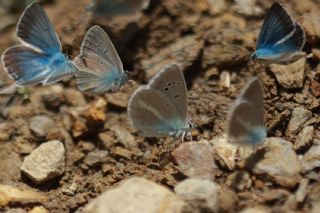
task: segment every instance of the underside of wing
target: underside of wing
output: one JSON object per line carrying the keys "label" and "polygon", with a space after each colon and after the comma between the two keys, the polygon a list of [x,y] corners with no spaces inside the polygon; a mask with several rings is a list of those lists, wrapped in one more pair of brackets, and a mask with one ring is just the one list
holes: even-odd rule
{"label": "underside of wing", "polygon": [[186,124],[177,117],[177,112],[171,100],[164,94],[160,91],[144,86],[135,91],[130,100],[128,107],[128,111],[129,117],[134,127],[138,130],[144,135],[148,137],[156,137],[167,136],[173,134],[186,126]]}
{"label": "underside of wing", "polygon": [[166,67],[162,70],[155,76],[151,80],[148,85],[149,87],[160,91],[165,94],[170,98],[176,109],[181,119],[185,122],[187,122],[188,116],[187,92],[186,85],[183,73],[182,72],[176,64],[174,64]]}

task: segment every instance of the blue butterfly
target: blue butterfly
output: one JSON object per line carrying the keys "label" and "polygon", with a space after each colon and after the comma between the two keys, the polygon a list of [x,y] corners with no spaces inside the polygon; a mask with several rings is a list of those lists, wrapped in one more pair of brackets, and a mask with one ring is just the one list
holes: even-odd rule
{"label": "blue butterfly", "polygon": [[116,51],[116,50],[106,32],[99,26],[95,25],[89,29],[82,43],[80,55],[73,60],[79,69],[79,73],[76,73],[76,78],[77,84],[79,89],[84,92],[88,92],[96,94],[102,94],[106,92],[114,92],[120,89],[121,86],[127,82],[128,78],[127,73],[123,70],[123,66],[120,58]]}
{"label": "blue butterfly", "polygon": [[305,53],[301,52],[306,40],[306,36],[303,27],[292,18],[283,7],[280,3],[275,2],[272,6],[267,15],[262,26],[260,34],[257,43],[256,47],[256,51],[252,55],[252,59],[268,64],[272,63],[281,64],[287,64],[295,61],[302,57],[305,57]]}
{"label": "blue butterfly", "polygon": [[131,15],[144,9],[148,7],[149,4],[149,0],[93,0],[93,3],[87,7],[87,11],[88,10],[92,12],[96,15],[106,16],[123,15]]}
{"label": "blue butterfly", "polygon": [[166,67],[151,79],[148,85],[142,86],[135,91],[130,100],[128,106],[128,115],[134,127],[146,137],[161,137],[166,136],[181,137],[182,141],[186,135],[190,137],[190,131],[193,126],[188,120],[187,91],[184,77],[182,72],[177,65],[173,64]]}
{"label": "blue butterfly", "polygon": [[264,124],[263,117],[264,113],[263,106],[264,105],[263,98],[263,90],[260,81],[255,77],[247,83],[247,85],[243,88],[238,97],[234,102],[234,103],[229,114],[227,133],[228,141],[232,143],[243,145],[248,145],[255,146],[261,144],[265,141],[266,137],[266,130]]}
{"label": "blue butterfly", "polygon": [[22,44],[6,49],[2,56],[4,68],[11,78],[15,80],[17,86],[29,86],[41,83],[44,85],[52,84],[60,80],[65,76],[77,72],[77,68],[62,52],[61,44],[57,35],[54,30],[50,21],[42,7],[37,3],[33,3],[26,8],[19,21],[17,27],[17,34]]}

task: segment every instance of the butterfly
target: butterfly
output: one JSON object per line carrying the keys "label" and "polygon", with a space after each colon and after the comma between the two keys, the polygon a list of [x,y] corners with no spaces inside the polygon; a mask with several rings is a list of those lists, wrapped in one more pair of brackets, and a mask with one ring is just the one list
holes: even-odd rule
{"label": "butterfly", "polygon": [[93,0],[91,5],[87,6],[87,10],[92,12],[96,15],[110,16],[119,15],[131,15],[136,13],[147,8],[149,5],[149,0]]}
{"label": "butterfly", "polygon": [[168,65],[152,78],[148,84],[140,87],[134,92],[129,101],[128,108],[128,115],[134,127],[143,135],[147,137],[158,137],[171,136],[177,138],[181,137],[182,142],[186,135],[190,137],[190,132],[193,127],[192,123],[188,121],[187,91],[184,76],[182,72],[176,64]]}
{"label": "butterfly", "polygon": [[123,70],[123,66],[120,58],[116,50],[106,32],[99,26],[95,25],[90,28],[86,34],[81,46],[80,56],[76,57],[74,61],[78,68],[79,68],[79,72],[76,73],[76,79],[78,87],[81,91],[86,92],[97,94],[102,94],[106,92],[114,92],[120,89],[121,86],[127,82],[128,78],[127,73]]}
{"label": "butterfly", "polygon": [[306,36],[303,27],[292,18],[287,12],[281,4],[275,2],[270,9],[265,19],[260,32],[256,46],[256,51],[251,55],[252,59],[268,64],[272,63],[281,64],[287,64],[295,61],[302,57],[305,57],[305,53],[301,52],[306,40]]}
{"label": "butterfly", "polygon": [[249,145],[254,146],[262,144],[266,138],[266,131],[263,119],[264,112],[263,107],[264,104],[263,99],[263,91],[262,86],[258,78],[254,77],[254,78],[250,80],[242,90],[237,98],[234,102],[229,115],[227,131],[227,137],[229,142],[242,145]]}
{"label": "butterfly", "polygon": [[2,62],[5,70],[12,79],[14,79],[17,86],[31,86],[40,83],[46,85],[54,83],[62,79],[64,76],[73,74],[77,72],[77,68],[72,61],[69,60],[62,52],[61,44],[57,35],[50,21],[42,7],[37,3],[33,3],[26,8],[19,21],[17,27],[17,35],[22,44],[6,49],[2,55]]}

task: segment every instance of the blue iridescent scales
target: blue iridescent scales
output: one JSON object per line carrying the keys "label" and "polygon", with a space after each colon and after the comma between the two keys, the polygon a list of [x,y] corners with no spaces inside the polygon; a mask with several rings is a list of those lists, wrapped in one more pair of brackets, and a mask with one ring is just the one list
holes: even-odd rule
{"label": "blue iridescent scales", "polygon": [[287,64],[295,61],[302,57],[306,57],[306,55],[301,51],[304,46],[306,40],[306,36],[303,27],[292,18],[280,3],[275,2],[270,9],[266,16],[260,32],[256,47],[256,51],[251,56],[253,60],[256,60],[262,63],[271,64],[269,63],[283,64]]}

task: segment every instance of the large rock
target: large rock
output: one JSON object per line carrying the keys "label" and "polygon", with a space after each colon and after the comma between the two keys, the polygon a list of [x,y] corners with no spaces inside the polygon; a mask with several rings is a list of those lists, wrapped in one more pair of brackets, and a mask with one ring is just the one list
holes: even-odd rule
{"label": "large rock", "polygon": [[301,59],[295,62],[288,65],[284,65],[274,64],[270,65],[270,70],[274,73],[279,84],[283,87],[287,89],[302,88],[303,86],[304,79],[305,75],[305,72],[306,58],[301,58]]}
{"label": "large rock", "polygon": [[213,179],[215,174],[217,170],[217,166],[215,164],[213,156],[213,147],[209,141],[200,141],[194,142],[183,143],[171,153],[177,163],[179,171],[185,175],[192,178],[209,179],[209,180]]}
{"label": "large rock", "polygon": [[39,184],[43,183],[54,178],[63,174],[65,170],[65,149],[63,143],[59,141],[55,140],[51,141],[41,144],[37,149],[33,150],[31,154],[24,158],[24,160],[21,166],[21,171],[29,177],[34,183]]}
{"label": "large rock", "polygon": [[320,146],[318,145],[314,145],[316,146],[312,146],[303,156],[301,160],[302,162],[302,167],[304,172],[310,171],[316,168],[319,168],[320,166]]}
{"label": "large rock", "polygon": [[214,156],[215,160],[217,160],[221,166],[229,170],[233,170],[235,167],[236,154],[238,149],[237,145],[229,143],[228,142],[225,134],[224,136],[220,137],[217,138],[212,140],[212,144],[214,145]]}
{"label": "large rock", "polygon": [[84,213],[112,213],[116,212],[121,213],[142,213],[140,212],[156,213],[160,212],[165,213],[177,213],[182,212],[183,208],[187,207],[187,204],[178,197],[172,192],[166,188],[143,178],[138,177],[134,177],[124,181],[118,186],[104,193],[90,202],[83,210]]}
{"label": "large rock", "polygon": [[253,168],[253,172],[259,176],[266,177],[272,180],[278,184],[284,187],[294,187],[298,184],[301,179],[300,173],[302,169],[301,164],[295,152],[291,143],[281,138],[267,138],[265,145],[265,152],[264,156],[260,161],[256,162],[256,164]]}
{"label": "large rock", "polygon": [[198,209],[199,212],[217,212],[218,210],[218,194],[219,186],[213,182],[208,180],[194,179],[188,179],[184,181],[175,186],[174,190],[176,194],[190,205],[191,205],[194,210]]}

